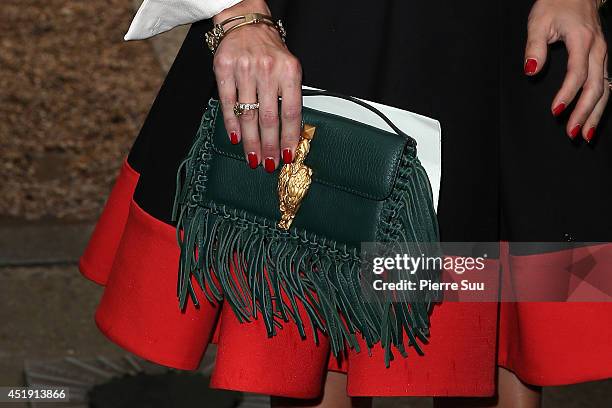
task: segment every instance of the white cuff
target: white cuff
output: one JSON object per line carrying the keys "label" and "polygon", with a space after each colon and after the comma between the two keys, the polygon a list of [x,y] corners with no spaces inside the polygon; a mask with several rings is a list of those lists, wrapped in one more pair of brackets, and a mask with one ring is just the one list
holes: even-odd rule
{"label": "white cuff", "polygon": [[125,40],[138,40],[147,38],[169,30],[180,25],[192,23],[196,21],[203,20],[210,18],[222,11],[240,2],[242,0],[144,0],[137,12],[127,32],[124,37]]}

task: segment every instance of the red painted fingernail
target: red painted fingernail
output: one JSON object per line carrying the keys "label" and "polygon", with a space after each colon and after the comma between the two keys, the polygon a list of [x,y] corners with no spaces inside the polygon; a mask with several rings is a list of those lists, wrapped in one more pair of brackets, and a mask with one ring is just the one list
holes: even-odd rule
{"label": "red painted fingernail", "polygon": [[524,70],[525,74],[530,75],[534,74],[536,72],[538,64],[536,59],[530,58],[528,59],[527,59],[524,66]]}
{"label": "red painted fingernail", "polygon": [[249,152],[247,156],[248,160],[248,164],[251,169],[254,169],[258,167],[258,158],[255,152]]}
{"label": "red painted fingernail", "polygon": [[560,103],[554,108],[552,112],[554,116],[558,116],[565,110],[566,106],[566,104],[564,103]]}
{"label": "red painted fingernail", "polygon": [[291,149],[287,148],[282,151],[283,162],[286,164],[288,164],[292,162],[292,153]]}
{"label": "red painted fingernail", "polygon": [[591,127],[587,133],[585,137],[586,141],[589,142],[591,141],[594,135],[596,129],[595,127]]}
{"label": "red painted fingernail", "polygon": [[274,159],[270,157],[269,157],[265,159],[265,162],[264,167],[266,171],[270,173],[274,171],[276,166],[275,163]]}
{"label": "red painted fingernail", "polygon": [[232,131],[231,133],[230,131],[230,140],[233,145],[234,143],[234,145],[239,143],[238,134],[236,131]]}
{"label": "red painted fingernail", "polygon": [[571,138],[574,139],[579,133],[581,129],[581,125],[579,124],[577,124],[571,129],[570,134]]}

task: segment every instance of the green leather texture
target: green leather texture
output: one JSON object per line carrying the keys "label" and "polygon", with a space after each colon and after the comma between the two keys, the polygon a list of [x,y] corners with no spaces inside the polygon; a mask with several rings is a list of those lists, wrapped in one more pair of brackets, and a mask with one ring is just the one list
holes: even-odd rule
{"label": "green leather texture", "polygon": [[[305,163],[313,169],[313,181],[294,220],[293,226],[345,243],[376,242],[377,223],[380,218],[383,202],[389,197],[396,181],[400,160],[407,145],[407,138],[342,117],[311,109],[303,108],[303,121],[316,127],[315,136]],[[261,166],[253,170],[247,166],[241,145],[231,145],[219,110],[214,120],[213,152],[210,166],[206,197],[216,202],[229,205],[275,221],[280,219],[277,190],[280,167],[274,173],[267,173]]]}
{"label": "green leather texture", "polygon": [[[426,342],[429,335],[429,313],[437,293],[400,291],[392,296],[370,296],[363,290],[372,274],[364,276],[361,269],[367,262],[360,251],[360,242],[381,242],[399,253],[414,253],[409,243],[438,243],[439,237],[430,184],[425,171],[416,156],[415,141],[407,136],[391,133],[341,117],[310,109],[303,110],[304,122],[317,127],[306,162],[313,171],[313,181],[289,230],[280,230],[276,225],[280,217],[277,189],[279,171],[270,174],[259,168],[253,170],[247,165],[241,145],[231,145],[223,124],[218,101],[211,100],[189,153],[178,170],[173,217],[177,224],[177,239],[180,250],[177,293],[180,308],[186,307],[188,298],[197,306],[199,302],[194,286],[198,285],[210,302],[223,301],[242,323],[262,319],[269,337],[275,336],[284,323],[295,324],[302,339],[311,336],[317,343],[320,332],[326,334],[334,356],[349,347],[359,351],[359,336],[370,350],[378,342],[384,350],[386,366],[394,359],[392,349],[406,357],[408,345],[422,355],[420,344]],[[409,274],[406,279],[439,279],[437,271],[425,270],[416,275]],[[390,128],[402,133],[392,122]]]}

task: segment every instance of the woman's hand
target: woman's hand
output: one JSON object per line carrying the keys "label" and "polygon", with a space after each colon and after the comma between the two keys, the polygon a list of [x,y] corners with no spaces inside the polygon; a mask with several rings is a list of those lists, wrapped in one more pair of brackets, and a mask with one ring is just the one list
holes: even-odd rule
{"label": "woman's hand", "polygon": [[539,73],[546,61],[548,45],[560,40],[564,42],[568,51],[568,64],[566,77],[559,91],[553,100],[551,111],[557,117],[574,100],[581,89],[583,89],[569,118],[566,132],[573,139],[581,133],[585,140],[591,141],[609,98],[610,90],[606,80],[607,74],[607,45],[602,32],[598,11],[601,0],[537,0],[530,13],[528,25],[528,38],[525,59],[525,73],[530,76]]}
{"label": "woman's hand", "polygon": [[[236,144],[242,141],[247,162],[251,168],[255,168],[262,162],[267,172],[272,172],[279,164],[280,151],[284,162],[291,162],[299,139],[301,126],[301,67],[299,61],[290,53],[276,30],[266,24],[256,24],[239,28],[227,35],[219,45],[214,58],[214,67],[225,124],[231,143]],[[271,15],[264,0],[245,0],[226,10],[213,18],[215,24],[233,16],[256,12]],[[239,117],[234,116],[233,107],[237,101],[243,103],[260,102],[259,109],[247,111]],[[279,113],[278,97],[282,95],[282,106]]]}

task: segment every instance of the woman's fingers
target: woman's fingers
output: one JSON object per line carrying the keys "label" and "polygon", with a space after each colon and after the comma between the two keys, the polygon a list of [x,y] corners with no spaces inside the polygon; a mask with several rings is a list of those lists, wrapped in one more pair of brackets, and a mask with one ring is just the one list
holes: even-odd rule
{"label": "woman's fingers", "polygon": [[547,58],[549,37],[550,30],[548,26],[540,23],[530,17],[528,25],[528,37],[525,52],[524,71],[526,75],[534,75],[540,72],[545,63]]}
{"label": "woman's fingers", "polygon": [[566,76],[560,89],[553,100],[552,111],[555,116],[560,114],[573,100],[585,82],[588,76],[589,64],[589,52],[594,38],[584,30],[576,30],[571,32],[566,36],[565,41],[568,53],[568,64]]}
{"label": "woman's fingers", "polygon": [[[290,53],[276,30],[266,25],[258,24],[236,30],[226,37],[217,49],[214,62],[214,67],[225,124],[231,142],[235,144],[242,142],[247,162],[253,169],[262,164],[267,172],[273,172],[281,163],[281,158],[286,162],[291,162],[296,145],[299,140],[301,124],[301,68],[298,59]],[[237,118],[234,113],[235,103],[259,103],[258,109],[246,110]],[[283,95],[282,110],[279,108],[279,97]]]}
{"label": "woman's fingers", "polygon": [[279,164],[279,124],[278,101],[278,87],[275,72],[276,68],[274,59],[271,57],[262,57],[259,62],[258,71],[258,97],[260,105],[259,108],[259,122],[261,142],[261,150],[264,167],[267,172],[273,172]]}
{"label": "woman's fingers", "polygon": [[[587,142],[591,141],[595,135],[597,126],[607,105],[611,93],[610,84],[607,79],[602,78],[603,86],[603,94],[597,103],[587,119],[582,133],[584,138]],[[607,67],[607,56],[604,61],[604,68],[602,77],[608,78]]]}
{"label": "woman's fingers", "polygon": [[605,61],[607,57],[607,45],[601,29],[598,8],[601,3],[584,1],[539,0],[534,3],[530,13],[528,27],[528,37],[525,55],[525,74],[534,75],[541,71],[546,58],[548,44],[561,40],[565,43],[568,53],[567,72],[561,87],[553,99],[551,109],[554,116],[560,115],[570,104],[575,102],[575,107],[569,118],[565,131],[572,139],[581,134],[588,140],[592,138],[608,99],[610,91],[604,84]]}
{"label": "woman's fingers", "polygon": [[283,162],[288,163],[292,162],[295,150],[299,141],[301,126],[301,112],[302,106],[301,83],[302,72],[298,59],[292,58],[286,62],[285,70],[286,74],[281,85],[281,94],[282,98],[281,113],[281,123],[282,127],[281,134],[281,149]]}
{"label": "woman's fingers", "polygon": [[589,61],[587,78],[582,87],[582,92],[570,117],[567,124],[567,132],[570,137],[574,138],[579,135],[585,126],[585,122],[592,112],[596,105],[602,98],[604,91],[604,62],[606,57],[607,47],[603,39],[596,39],[593,43],[589,57]]}
{"label": "woman's fingers", "polygon": [[[301,96],[301,67],[298,60],[290,55],[278,59],[275,67],[276,75],[270,75],[267,70],[260,77],[264,79],[259,87],[260,91],[259,97],[260,105],[259,118],[262,142],[262,152],[264,159],[264,168],[271,173],[280,163],[279,156],[279,127],[280,129],[280,158],[284,164],[292,162],[295,149],[300,138],[302,101]],[[278,102],[279,87],[282,98],[280,117],[279,119]],[[280,85],[273,81],[265,78],[280,78]]]}
{"label": "woman's fingers", "polygon": [[596,129],[599,122],[607,105],[609,98],[610,94],[610,90],[606,82],[606,87],[604,93],[602,97],[597,103],[591,114],[585,123],[583,131],[583,136],[586,141],[589,142],[592,140],[596,133]]}
{"label": "woman's fingers", "polygon": [[[272,172],[282,163],[291,162],[300,136],[301,122],[301,68],[298,60],[289,54],[283,54],[274,57],[261,55],[253,60],[249,60],[249,68],[238,69],[236,75],[239,102],[248,103],[255,101],[259,101],[259,109],[255,111],[247,111],[241,115],[239,123],[245,152],[249,164],[253,168],[262,163],[266,171]],[[279,94],[282,94],[282,107],[279,113]]]}
{"label": "woman's fingers", "polygon": [[[242,134],[243,147],[248,165],[252,168],[256,168],[261,162],[261,150],[258,120],[258,109],[244,111],[239,117],[240,127]],[[257,96],[255,73],[253,68],[251,59],[246,56],[241,56],[236,65],[236,79],[238,94],[238,102],[243,103],[254,103],[258,101]]]}
{"label": "woman's fingers", "polygon": [[240,124],[238,119],[233,112],[233,108],[237,100],[236,85],[234,77],[233,59],[228,58],[219,53],[215,58],[214,63],[214,68],[222,111],[226,130],[232,144],[238,144],[241,139]]}

